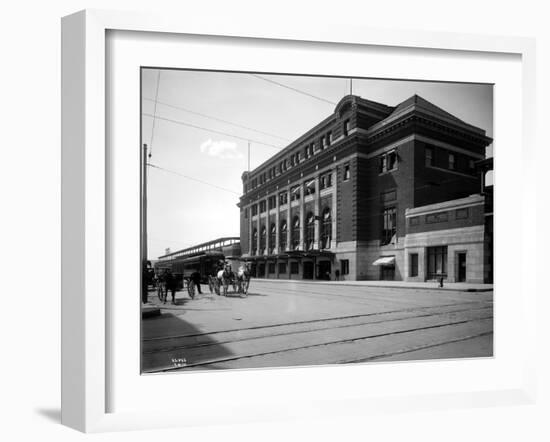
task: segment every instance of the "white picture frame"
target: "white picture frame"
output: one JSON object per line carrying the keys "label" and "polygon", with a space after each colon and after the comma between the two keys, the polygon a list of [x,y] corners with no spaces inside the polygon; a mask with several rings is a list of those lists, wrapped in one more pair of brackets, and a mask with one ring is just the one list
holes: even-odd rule
{"label": "white picture frame", "polygon": [[[425,394],[398,394],[391,392],[374,397],[360,392],[352,397],[327,388],[326,399],[319,396],[304,397],[301,404],[284,408],[275,400],[272,406],[259,407],[253,401],[254,391],[244,395],[232,411],[208,416],[200,405],[191,413],[187,410],[164,413],[155,409],[111,410],[109,395],[114,386],[108,372],[113,356],[108,339],[112,313],[107,297],[109,277],[110,208],[108,178],[107,131],[109,80],[106,76],[107,51],[106,36],[108,32],[147,32],[181,36],[192,35],[284,41],[286,45],[302,42],[375,47],[379,49],[400,48],[404,51],[415,49],[448,52],[469,52],[482,60],[485,54],[513,55],[521,59],[521,121],[519,126],[522,165],[526,171],[535,157],[533,134],[535,99],[535,48],[533,39],[406,31],[396,33],[392,31],[336,25],[317,27],[298,27],[291,24],[247,21],[211,24],[206,18],[157,16],[151,14],[88,10],[65,17],[62,22],[62,352],[62,424],[87,432],[194,425],[205,425],[216,422],[244,422],[302,417],[333,416],[336,403],[339,415],[358,415],[382,410],[392,411],[530,403],[534,401],[535,391],[534,340],[536,310],[536,281],[527,277],[527,256],[536,255],[535,242],[525,241],[516,249],[523,267],[516,283],[521,291],[522,316],[518,318],[523,329],[525,352],[518,356],[522,371],[504,386],[450,392],[440,386]],[[535,193],[531,192],[528,180],[524,181],[516,194],[522,198],[524,211],[517,215],[520,236],[525,237],[525,221],[535,216]],[[241,372],[227,374],[238,384],[246,377],[250,390],[274,373],[264,371],[260,374]],[[298,369],[276,370],[278,379],[309,376]],[[321,373],[329,379],[334,379],[342,368],[330,367]],[[364,367],[358,366],[346,371],[346,376],[359,376]],[[496,279],[495,290],[505,289]],[[503,103],[496,101],[495,114]],[[497,324],[499,307],[496,303]]]}

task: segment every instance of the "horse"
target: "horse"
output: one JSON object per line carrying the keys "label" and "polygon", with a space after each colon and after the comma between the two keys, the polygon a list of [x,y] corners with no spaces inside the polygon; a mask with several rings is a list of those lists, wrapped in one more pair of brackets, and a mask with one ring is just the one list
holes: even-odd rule
{"label": "horse", "polygon": [[223,295],[227,297],[229,283],[234,285],[234,275],[231,269],[231,265],[226,264],[223,269],[219,269],[216,275],[218,288],[217,293],[219,296],[219,287],[222,286],[223,288]]}
{"label": "horse", "polygon": [[239,294],[247,295],[248,290],[250,281],[251,273],[248,264],[240,266],[237,272],[237,280],[238,290]]}

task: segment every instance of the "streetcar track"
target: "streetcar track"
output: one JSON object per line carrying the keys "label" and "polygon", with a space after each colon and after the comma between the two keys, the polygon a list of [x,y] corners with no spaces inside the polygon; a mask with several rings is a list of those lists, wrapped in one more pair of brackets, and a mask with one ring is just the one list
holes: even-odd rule
{"label": "streetcar track", "polygon": [[350,319],[383,315],[398,313],[402,313],[449,307],[463,305],[474,304],[472,307],[483,303],[473,301],[471,302],[463,302],[433,306],[415,307],[377,312],[359,314],[334,317],[327,317],[319,319],[311,319],[299,321],[281,323],[264,325],[257,325],[246,327],[221,330],[216,330],[207,332],[193,333],[160,337],[143,338],[141,342],[149,342],[196,337],[241,331],[263,329],[285,326],[299,325],[304,324],[329,321]]}
{"label": "streetcar track", "polygon": [[[336,295],[339,298],[351,299],[355,300],[354,304],[369,306],[375,306],[391,304],[402,305],[410,305],[411,303],[409,299],[403,298],[397,298],[397,296],[389,299],[386,294],[382,295],[375,292],[364,293],[364,291],[359,292],[357,296],[353,295],[337,293],[322,293],[300,289],[301,290],[295,290],[287,289],[285,292],[286,295],[297,296],[317,297],[323,299],[333,300]],[[265,292],[272,295],[277,295],[281,292],[271,289],[267,289]],[[473,300],[469,302],[488,302],[481,300]],[[415,307],[420,307],[424,304],[414,304]],[[422,292],[420,289],[418,292]]]}
{"label": "streetcar track", "polygon": [[148,373],[152,373],[176,371],[180,371],[188,368],[212,365],[217,363],[226,362],[262,356],[278,354],[288,352],[337,344],[349,343],[364,340],[390,336],[445,327],[482,321],[493,319],[493,315],[469,320],[456,321],[447,323],[414,328],[394,331],[386,333],[380,333],[336,340],[320,343],[283,349],[257,353],[224,357],[187,364],[183,367],[167,367],[154,370],[149,370]]}
{"label": "streetcar track", "polygon": [[436,343],[424,345],[419,345],[414,347],[401,350],[389,353],[385,353],[364,358],[356,359],[352,359],[340,361],[336,362],[339,364],[352,363],[361,363],[404,354],[425,349],[444,346],[445,345],[477,338],[480,337],[492,335],[494,333],[490,331],[459,338],[455,338],[447,341]]}
{"label": "streetcar track", "polygon": [[[319,331],[336,330],[345,328],[358,327],[369,325],[374,325],[382,323],[412,320],[420,318],[432,317],[448,315],[459,313],[484,310],[491,308],[489,307],[479,307],[481,308],[455,310],[447,312],[428,313],[414,316],[402,317],[357,323],[323,327],[322,328],[288,331],[267,335],[253,336],[221,341],[214,341],[162,348],[143,351],[142,354],[155,354],[173,351],[208,347],[246,341],[263,339],[282,336],[287,336],[296,334],[311,333]],[[279,327],[287,327],[287,325],[279,325]],[[230,334],[235,332],[226,332]]]}

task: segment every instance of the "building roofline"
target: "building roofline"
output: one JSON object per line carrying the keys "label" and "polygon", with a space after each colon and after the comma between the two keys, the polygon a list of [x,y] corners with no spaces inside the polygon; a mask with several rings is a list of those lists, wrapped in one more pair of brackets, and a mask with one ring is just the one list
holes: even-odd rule
{"label": "building roofline", "polygon": [[424,214],[428,212],[440,211],[459,208],[463,207],[467,207],[475,205],[483,204],[485,200],[484,196],[480,194],[474,194],[467,197],[428,205],[412,208],[407,208],[405,211],[405,216],[407,217],[420,215]]}

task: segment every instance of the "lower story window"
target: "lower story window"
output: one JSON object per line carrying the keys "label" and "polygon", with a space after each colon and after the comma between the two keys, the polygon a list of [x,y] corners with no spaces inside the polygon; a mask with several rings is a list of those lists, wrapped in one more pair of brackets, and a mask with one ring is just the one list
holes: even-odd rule
{"label": "lower story window", "polygon": [[414,253],[409,255],[410,262],[409,263],[409,275],[410,277],[414,277],[418,276],[418,254]]}
{"label": "lower story window", "polygon": [[278,266],[279,274],[283,274],[287,272],[287,267],[286,263],[279,263]]}
{"label": "lower story window", "polygon": [[342,260],[340,261],[341,265],[341,273],[342,275],[346,275],[349,274],[349,260],[345,259],[347,260]]}
{"label": "lower story window", "polygon": [[272,274],[275,273],[275,263],[269,263],[268,266],[268,273]]}
{"label": "lower story window", "polygon": [[427,249],[428,259],[428,279],[447,278],[447,246],[440,246],[438,247],[430,247]]}
{"label": "lower story window", "polygon": [[290,273],[293,274],[298,274],[299,272],[299,266],[298,262],[291,262],[290,265]]}

